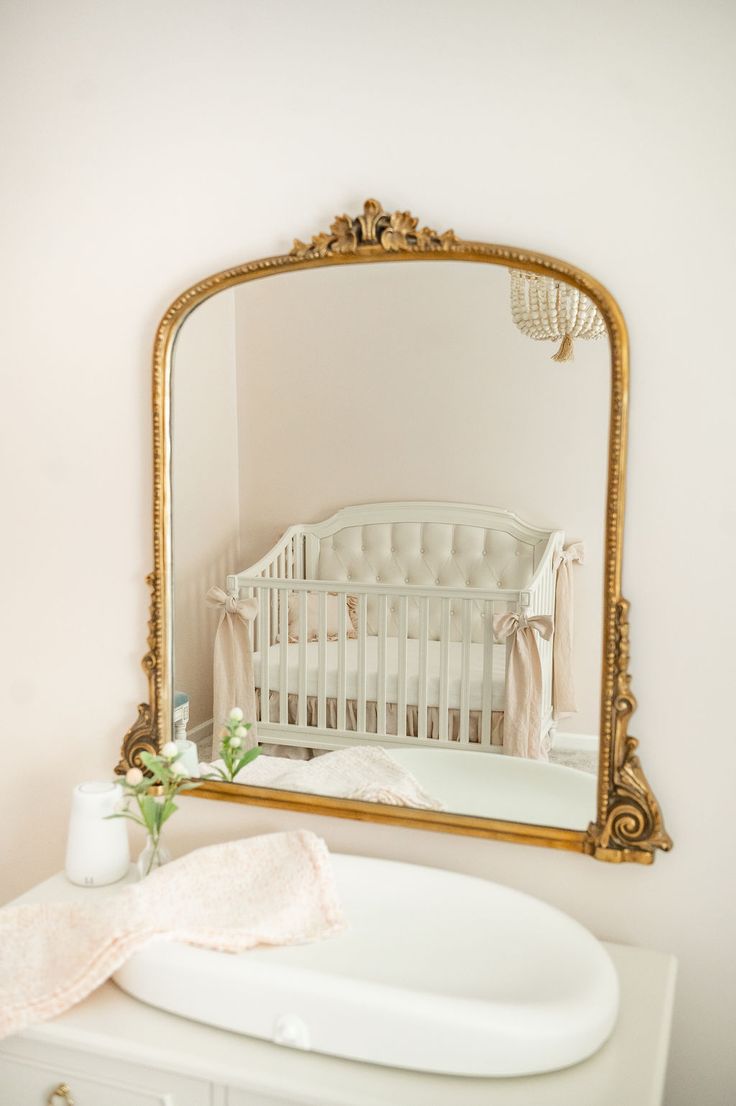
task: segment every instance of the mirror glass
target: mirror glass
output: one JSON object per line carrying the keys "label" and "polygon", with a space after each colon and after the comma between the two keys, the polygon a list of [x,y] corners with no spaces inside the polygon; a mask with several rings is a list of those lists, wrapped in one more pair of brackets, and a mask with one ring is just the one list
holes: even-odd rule
{"label": "mirror glass", "polygon": [[610,388],[608,336],[592,304],[571,286],[502,266],[435,259],[334,265],[255,279],[215,294],[186,317],[174,344],[171,387],[174,688],[174,732],[189,760],[222,777],[231,771],[220,755],[223,730],[233,707],[257,724],[236,736],[230,763],[256,745],[261,752],[237,773],[237,783],[580,830],[595,818],[603,627],[603,564]]}

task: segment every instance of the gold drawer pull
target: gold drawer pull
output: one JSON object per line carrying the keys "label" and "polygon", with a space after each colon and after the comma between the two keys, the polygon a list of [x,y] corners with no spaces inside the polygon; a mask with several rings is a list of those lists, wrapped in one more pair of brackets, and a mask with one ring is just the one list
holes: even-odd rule
{"label": "gold drawer pull", "polygon": [[62,1083],[50,1094],[47,1100],[47,1106],[56,1106],[55,1100],[58,1098],[62,1099],[66,1106],[75,1106],[69,1087],[66,1083]]}

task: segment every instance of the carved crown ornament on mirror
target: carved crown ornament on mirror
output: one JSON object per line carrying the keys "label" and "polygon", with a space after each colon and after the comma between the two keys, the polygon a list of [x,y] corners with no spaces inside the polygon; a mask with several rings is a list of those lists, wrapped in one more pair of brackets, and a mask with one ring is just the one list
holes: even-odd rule
{"label": "carved crown ornament on mirror", "polygon": [[138,718],[123,738],[118,774],[140,764],[141,752],[154,752],[172,737],[173,684],[171,468],[171,378],[173,346],[180,327],[193,309],[220,291],[277,274],[313,268],[375,262],[424,260],[476,262],[562,280],[586,295],[603,318],[611,349],[611,393],[608,445],[608,477],[604,548],[604,638],[596,817],[584,831],[425,809],[420,809],[222,782],[205,782],[192,794],[204,798],[238,802],[572,850],[611,862],[652,863],[657,848],[668,852],[672,843],[664,827],[661,812],[637,754],[638,741],[628,734],[628,723],[637,703],[629,687],[629,604],[621,595],[621,584],[629,365],[626,326],[616,302],[601,284],[577,268],[555,258],[510,247],[463,240],[451,230],[440,233],[423,226],[408,212],[387,213],[376,200],[367,200],[361,216],[338,215],[328,233],[318,233],[307,243],[297,239],[288,254],[252,261],[207,278],[184,292],[165,313],[156,333],[153,361],[154,570],[146,580],[152,593],[147,652],[142,662],[149,682],[149,702],[138,707]]}

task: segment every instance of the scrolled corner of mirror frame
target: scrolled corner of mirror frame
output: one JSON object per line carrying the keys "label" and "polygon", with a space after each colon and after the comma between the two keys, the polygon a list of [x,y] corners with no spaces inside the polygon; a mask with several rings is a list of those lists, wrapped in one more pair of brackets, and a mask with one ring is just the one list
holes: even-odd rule
{"label": "scrolled corner of mirror frame", "polygon": [[337,215],[328,232],[316,234],[308,244],[296,239],[290,253],[248,262],[204,279],[182,293],[166,311],[156,333],[153,357],[153,486],[154,571],[146,578],[151,591],[148,650],[141,662],[149,682],[149,702],[138,705],[138,717],[123,738],[116,774],[124,774],[130,767],[141,767],[140,753],[155,752],[170,738],[171,660],[171,610],[170,521],[167,512],[171,460],[168,423],[171,353],[178,330],[191,311],[211,295],[240,283],[297,269],[380,260],[442,259],[484,262],[535,272],[569,282],[592,299],[605,320],[611,348],[611,397],[604,590],[606,631],[603,665],[597,818],[583,831],[415,810],[400,813],[397,807],[212,783],[192,793],[195,797],[239,802],[487,838],[571,850],[606,862],[652,864],[657,850],[668,852],[672,847],[658,803],[637,755],[639,741],[628,733],[628,722],[636,707],[629,671],[629,602],[620,596],[629,378],[628,339],[624,318],[613,296],[595,278],[563,260],[521,249],[459,238],[451,229],[440,235],[406,211],[387,212],[378,201],[368,199],[360,216]]}
{"label": "scrolled corner of mirror frame", "polygon": [[613,606],[612,708],[610,741],[600,743],[598,819],[587,828],[583,851],[597,859],[617,863],[624,862],[653,863],[657,849],[668,853],[674,845],[666,830],[660,807],[636,752],[640,742],[628,733],[628,722],[636,707],[636,699],[631,690],[631,679],[629,671],[629,601],[619,597]]}

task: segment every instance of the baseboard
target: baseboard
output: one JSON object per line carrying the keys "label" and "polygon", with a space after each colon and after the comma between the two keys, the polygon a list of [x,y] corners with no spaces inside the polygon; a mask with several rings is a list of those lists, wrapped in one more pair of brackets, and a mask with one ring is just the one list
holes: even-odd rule
{"label": "baseboard", "polygon": [[584,752],[595,753],[598,751],[599,743],[598,737],[594,735],[575,733],[571,733],[555,731],[552,747],[555,751]]}
{"label": "baseboard", "polygon": [[213,733],[213,719],[209,719],[193,728],[187,731],[187,738],[199,746],[201,742],[207,740],[211,741]]}
{"label": "baseboard", "polygon": [[[597,735],[555,731],[552,747],[556,752],[578,752],[597,753],[599,744]],[[213,732],[213,719],[210,719],[187,731],[187,738],[200,746],[204,742],[212,740]],[[396,744],[403,744],[411,748],[412,739],[406,739],[402,742],[389,738],[387,743]],[[373,737],[372,742],[377,744],[386,739]],[[499,752],[500,750],[494,748],[488,752]],[[449,748],[456,743],[448,743]],[[291,731],[295,727],[289,727]]]}

